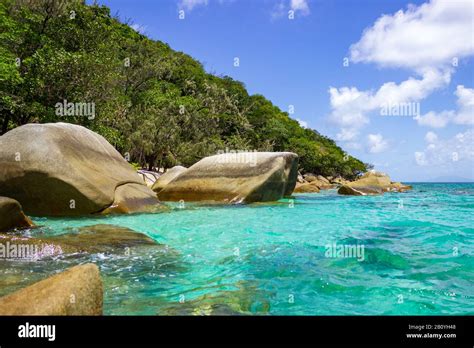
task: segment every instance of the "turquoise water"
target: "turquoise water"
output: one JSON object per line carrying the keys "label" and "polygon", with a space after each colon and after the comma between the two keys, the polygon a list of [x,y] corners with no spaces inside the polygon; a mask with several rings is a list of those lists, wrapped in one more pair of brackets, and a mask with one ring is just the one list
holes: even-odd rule
{"label": "turquoise water", "polygon": [[[104,314],[230,314],[313,315],[401,315],[474,314],[474,184],[413,184],[414,190],[403,194],[389,193],[382,196],[362,197],[340,196],[333,189],[316,194],[297,194],[293,200],[283,200],[277,203],[234,206],[210,206],[186,205],[183,210],[174,204],[167,213],[73,219],[39,218],[33,219],[42,228],[31,231],[33,235],[62,233],[66,228],[106,223],[127,227],[144,233],[170,248],[155,251],[147,249],[126,254],[109,255],[101,254],[64,257],[34,262],[10,262],[5,271],[11,278],[26,283],[72,265],[92,261],[99,265],[105,282]],[[333,243],[364,246],[364,259],[326,257],[326,245]]]}

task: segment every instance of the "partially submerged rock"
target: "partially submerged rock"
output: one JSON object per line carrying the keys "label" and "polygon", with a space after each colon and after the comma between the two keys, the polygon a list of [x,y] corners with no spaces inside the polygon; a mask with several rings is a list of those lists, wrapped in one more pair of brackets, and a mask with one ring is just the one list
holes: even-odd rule
{"label": "partially submerged rock", "polygon": [[67,246],[81,252],[96,253],[124,253],[129,248],[138,246],[153,245],[159,245],[156,241],[142,233],[130,229],[125,227],[104,224],[82,227],[78,229],[70,230],[67,233],[43,239],[56,245]]}
{"label": "partially submerged rock", "polygon": [[389,191],[398,192],[403,192],[407,190],[411,189],[411,186],[401,184],[401,183],[392,182],[387,174],[382,173],[373,171],[370,171],[361,176],[360,179],[353,182],[347,183],[340,187],[338,191],[339,194],[348,195],[379,195]]}
{"label": "partially submerged rock", "polygon": [[292,194],[296,183],[298,159],[296,154],[288,152],[253,152],[240,154],[239,159],[251,158],[249,161],[237,160],[234,154],[221,154],[204,158],[195,164],[164,187],[158,194],[159,199],[163,201],[212,201],[233,203],[248,202],[275,201]]}
{"label": "partially submerged rock", "polygon": [[157,204],[156,194],[150,195],[151,191],[149,187],[140,184],[128,183],[130,184],[118,186],[115,191],[114,202],[107,208],[100,212],[103,214],[116,214],[140,212],[145,213],[145,212],[150,213],[168,209],[161,205]]}
{"label": "partially submerged rock", "polygon": [[187,170],[187,168],[182,166],[176,166],[174,167],[169,169],[158,179],[157,179],[152,187],[152,190],[157,193],[158,193],[167,185],[176,178]]}
{"label": "partially submerged rock", "polygon": [[59,216],[82,215],[102,212],[108,208],[117,205],[118,209],[110,209],[106,212],[136,212],[147,211],[151,205],[155,206],[159,204],[153,191],[147,187],[126,160],[101,136],[81,126],[65,123],[53,123],[49,124],[29,124],[13,129],[0,137],[0,195],[11,197],[19,201],[27,214],[42,216]]}
{"label": "partially submerged rock", "polygon": [[0,197],[0,231],[4,232],[15,228],[19,228],[18,229],[31,227],[35,224],[24,214],[21,206],[18,201],[10,198],[4,197]]}
{"label": "partially submerged rock", "polygon": [[102,315],[103,309],[103,290],[99,270],[96,265],[90,263],[83,265],[75,266],[63,272],[45,279],[13,293],[0,298],[0,315]]}
{"label": "partially submerged rock", "polygon": [[410,185],[405,185],[399,182],[391,182],[391,184],[389,187],[389,191],[396,192],[404,192],[412,189],[412,186]]}
{"label": "partially submerged rock", "polygon": [[294,193],[316,193],[320,192],[320,191],[319,187],[311,182],[312,183],[302,183],[304,184],[297,183],[295,189],[294,188]]}

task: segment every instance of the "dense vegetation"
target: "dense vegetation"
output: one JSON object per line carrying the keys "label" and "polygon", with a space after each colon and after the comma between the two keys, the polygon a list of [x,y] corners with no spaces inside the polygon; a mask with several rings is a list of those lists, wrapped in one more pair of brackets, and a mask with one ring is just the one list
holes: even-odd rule
{"label": "dense vegetation", "polygon": [[[85,5],[82,1],[36,0],[0,0],[0,134],[20,125],[31,122],[69,122],[83,125],[101,134],[123,154],[128,154],[131,161],[147,167],[168,167],[178,164],[189,166],[201,158],[225,149],[272,151],[292,151],[300,154],[300,166],[303,171],[328,175],[340,175],[351,179],[369,166],[344,153],[333,141],[314,130],[304,128],[261,95],[249,95],[243,84],[227,76],[219,77],[206,73],[201,64],[186,54],[174,51],[164,43],[151,40],[111,16],[109,9],[103,6]],[[77,114],[66,116],[58,114],[57,103],[65,102],[94,103],[94,116],[85,117]]]}

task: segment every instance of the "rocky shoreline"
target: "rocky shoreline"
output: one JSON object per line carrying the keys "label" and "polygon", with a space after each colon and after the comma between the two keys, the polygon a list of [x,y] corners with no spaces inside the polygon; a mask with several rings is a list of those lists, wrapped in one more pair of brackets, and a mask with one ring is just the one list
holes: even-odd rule
{"label": "rocky shoreline", "polygon": [[[213,202],[227,204],[277,201],[294,193],[314,193],[329,189],[338,189],[338,194],[362,196],[405,191],[412,188],[390,180],[388,175],[376,172],[367,172],[356,181],[350,182],[341,177],[325,177],[311,173],[299,174],[298,169],[298,155],[290,152],[263,152],[249,153],[248,157],[235,157],[231,154],[220,154],[204,158],[189,168],[177,166],[162,174],[144,171],[136,172],[114,147],[99,135],[83,127],[65,123],[48,124],[28,124],[14,129],[0,137],[0,245],[4,247],[4,243],[20,244],[29,246],[48,245],[50,254],[34,254],[39,258],[63,253],[114,252],[115,248],[127,248],[139,245],[159,246],[156,242],[141,233],[115,226],[103,225],[89,227],[82,231],[69,233],[60,237],[36,238],[20,232],[35,226],[28,216],[78,216],[138,213],[157,213],[167,211],[166,201],[195,202]],[[0,315],[98,315],[102,314],[102,286],[98,266],[87,264],[74,267],[0,298]],[[71,293],[75,296],[78,302],[71,302]]]}

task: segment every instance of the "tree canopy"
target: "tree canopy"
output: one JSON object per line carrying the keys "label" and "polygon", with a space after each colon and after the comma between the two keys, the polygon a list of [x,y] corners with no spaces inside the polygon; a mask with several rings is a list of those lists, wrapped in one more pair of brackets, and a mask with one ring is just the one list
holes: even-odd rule
{"label": "tree canopy", "polygon": [[[345,153],[330,139],[311,129],[306,129],[261,95],[249,95],[243,83],[226,76],[217,76],[207,73],[201,63],[186,54],[172,50],[167,44],[147,38],[112,16],[106,6],[88,5],[78,0],[1,0],[0,5],[0,135],[20,125],[32,122],[68,122],[82,125],[102,135],[123,154],[127,154],[130,160],[144,167],[168,167],[178,164],[188,166],[205,157],[223,150],[293,151],[299,155],[301,171],[331,176],[339,175],[350,179],[367,170],[370,166]],[[57,114],[57,104],[65,102],[94,104],[94,114],[91,118],[76,114],[66,116]]]}

